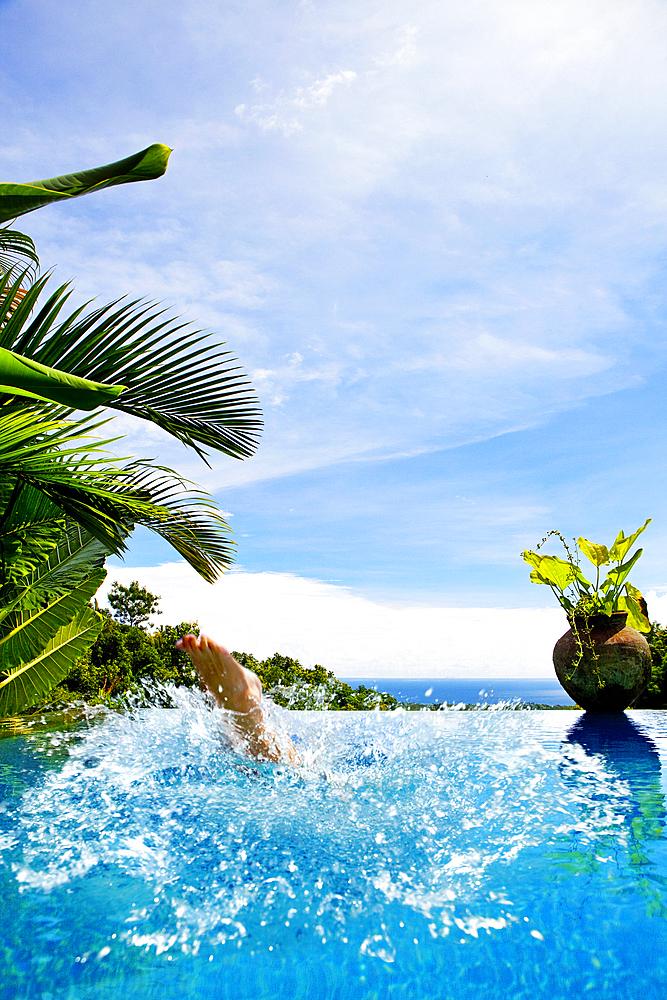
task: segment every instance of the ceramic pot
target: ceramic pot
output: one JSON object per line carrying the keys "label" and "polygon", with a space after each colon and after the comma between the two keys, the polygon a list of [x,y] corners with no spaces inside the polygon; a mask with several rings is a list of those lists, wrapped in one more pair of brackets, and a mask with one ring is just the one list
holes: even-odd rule
{"label": "ceramic pot", "polygon": [[576,618],[575,624],[583,649],[582,657],[572,628],[559,639],[553,651],[553,661],[558,679],[569,696],[584,709],[591,711],[622,711],[633,703],[645,689],[651,677],[651,651],[642,633],[626,626],[627,612],[616,612],[610,616],[590,615],[588,619]]}

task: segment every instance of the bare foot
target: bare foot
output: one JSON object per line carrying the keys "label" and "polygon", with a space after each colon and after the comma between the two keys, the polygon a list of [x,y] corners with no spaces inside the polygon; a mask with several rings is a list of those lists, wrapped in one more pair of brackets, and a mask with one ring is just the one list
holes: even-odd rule
{"label": "bare foot", "polygon": [[234,713],[233,724],[235,730],[241,738],[247,752],[256,757],[276,761],[286,761],[293,764],[300,763],[299,756],[289,736],[281,740],[276,732],[266,724],[261,702],[262,696],[262,684],[256,674],[240,665],[225,647],[204,636],[187,635],[176,642],[177,647],[190,656],[202,685],[211,692],[219,706]]}

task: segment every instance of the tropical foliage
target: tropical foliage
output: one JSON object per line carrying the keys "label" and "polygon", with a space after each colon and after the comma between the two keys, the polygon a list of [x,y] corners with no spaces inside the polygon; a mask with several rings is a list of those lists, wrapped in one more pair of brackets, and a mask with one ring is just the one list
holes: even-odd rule
{"label": "tropical foliage", "polygon": [[651,631],[646,637],[651,651],[652,663],[652,672],[651,679],[647,687],[634,704],[633,708],[640,708],[663,709],[667,708],[667,628],[663,628],[660,624],[654,622],[651,626]]}
{"label": "tropical foliage", "polygon": [[88,604],[105,577],[103,565],[105,550],[98,540],[75,524],[63,525],[58,536],[53,528],[43,532],[37,542],[24,531],[13,531],[10,517],[5,523],[5,538],[10,538],[13,545],[12,557],[5,561],[0,610],[0,716],[13,714],[35,701],[59,681],[100,632],[104,620]]}
{"label": "tropical foliage", "polygon": [[[97,638],[70,668],[57,687],[41,702],[39,709],[60,707],[82,700],[89,704],[104,704],[117,707],[128,703],[173,705],[170,686],[191,688],[199,685],[189,657],[175,648],[175,640],[189,633],[200,634],[197,622],[183,622],[176,626],[163,626],[151,632],[142,626],[124,624],[102,611],[103,621]],[[260,662],[252,654],[234,651],[236,659],[259,675],[266,696],[280,706],[295,709],[364,710],[396,708],[398,702],[392,695],[362,686],[354,688],[320,665],[303,668],[298,660],[278,653]]]}
{"label": "tropical foliage", "polygon": [[148,700],[166,705],[172,704],[166,685],[192,687],[198,682],[189,657],[175,648],[176,639],[190,633],[198,633],[197,623],[185,622],[177,626],[167,626],[150,633],[140,626],[123,625],[106,615],[100,633],[96,640],[70,670],[59,689],[48,696],[57,702],[84,699],[90,703],[118,704],[119,700]]}
{"label": "tropical foliage", "polygon": [[157,178],[165,173],[171,149],[163,144],[154,144],[125,159],[100,167],[26,184],[0,183],[0,222],[5,222],[53,202],[65,201],[77,196],[115,185]]}
{"label": "tropical foliage", "polygon": [[[627,625],[643,632],[649,632],[651,627],[644,610],[645,606],[640,591],[629,582],[628,576],[644,550],[638,549],[629,559],[627,554],[650,522],[649,518],[642,527],[627,537],[621,530],[611,547],[589,541],[580,536],[572,549],[558,531],[550,531],[537,546],[538,550],[552,535],[559,538],[566,552],[566,559],[550,555],[541,555],[536,551],[526,550],[521,553],[522,557],[532,568],[530,578],[532,582],[549,586],[571,621],[576,617],[585,617],[595,614],[609,615],[617,611],[627,611]],[[589,582],[580,569],[580,552],[588,559],[595,569],[595,583]],[[601,567],[613,565],[602,581],[600,578]]]}
{"label": "tropical foliage", "polygon": [[[140,523],[165,538],[209,582],[234,560],[229,528],[210,498],[169,469],[147,461],[114,459],[105,449],[114,439],[100,440],[96,433],[105,421],[96,416],[77,417],[75,410],[91,410],[103,406],[152,422],[206,459],[207,447],[241,459],[255,451],[261,422],[256,398],[234,360],[203,334],[168,318],[159,308],[139,301],[115,302],[91,310],[85,306],[67,313],[68,285],[47,291],[50,275],[38,277],[39,260],[32,241],[24,233],[0,228],[0,715],[17,711],[53,687],[102,630],[105,620],[87,604],[104,577],[104,555],[122,552],[133,527]],[[166,168],[170,149],[157,144],[124,160],[103,167],[28,184],[0,184],[0,222],[54,201],[63,201],[101,188],[160,176]]]}

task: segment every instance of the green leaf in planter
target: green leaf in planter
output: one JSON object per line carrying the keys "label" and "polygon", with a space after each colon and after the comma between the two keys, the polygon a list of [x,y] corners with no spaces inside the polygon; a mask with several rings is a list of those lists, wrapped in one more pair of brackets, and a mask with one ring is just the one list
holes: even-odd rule
{"label": "green leaf in planter", "polygon": [[0,718],[18,713],[41,699],[66,676],[72,665],[93,643],[101,631],[104,623],[104,617],[92,609],[85,606],[71,621],[60,628],[37,656],[28,662],[22,664],[7,676],[0,680]]}
{"label": "green leaf in planter", "polygon": [[580,536],[577,541],[579,548],[596,567],[600,567],[609,563],[610,560],[609,551],[606,546],[591,542]]}
{"label": "green leaf in planter", "polygon": [[115,400],[126,387],[122,385],[100,383],[68,374],[55,368],[49,367],[0,347],[0,392],[58,403],[72,409],[91,410]]}
{"label": "green leaf in planter", "polygon": [[628,596],[618,598],[618,609],[628,611],[628,617],[626,622],[627,626],[633,628],[637,631],[647,633],[651,631],[651,625],[648,619],[644,615],[638,602],[634,596]]}
{"label": "green leaf in planter", "polygon": [[632,568],[643,553],[643,549],[639,549],[626,563],[614,568],[608,572],[607,577],[615,588],[619,587],[624,583]]}
{"label": "green leaf in planter", "polygon": [[537,569],[543,557],[534,551],[532,550],[525,550],[521,552],[521,557],[530,565]]}
{"label": "green leaf in planter", "polygon": [[610,557],[612,561],[618,562],[622,562],[631,547],[639,536],[647,527],[651,522],[652,519],[648,518],[644,525],[631,535],[626,538],[622,529],[619,533],[610,551]]}
{"label": "green leaf in planter", "polygon": [[576,580],[590,588],[590,583],[583,576],[579,568],[566,561],[554,556],[541,556],[529,550],[521,554],[525,561],[535,567],[530,577],[532,582],[545,584],[556,587],[562,591],[570,584]]}
{"label": "green leaf in planter", "polygon": [[165,173],[171,149],[163,144],[153,144],[145,149],[124,159],[107,165],[26,184],[0,183],[0,222],[8,221],[52,202],[65,200],[114,185],[154,179]]}
{"label": "green leaf in planter", "polygon": [[614,594],[613,592],[606,595],[602,602],[602,607],[605,614],[610,615],[614,612],[615,601],[614,598]]}

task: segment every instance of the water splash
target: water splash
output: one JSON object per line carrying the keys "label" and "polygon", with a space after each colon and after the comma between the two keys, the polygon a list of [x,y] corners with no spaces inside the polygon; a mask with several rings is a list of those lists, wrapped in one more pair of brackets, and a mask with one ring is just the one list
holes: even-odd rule
{"label": "water splash", "polygon": [[395,966],[409,947],[430,947],[504,937],[541,944],[557,932],[534,887],[534,870],[550,882],[603,872],[607,891],[620,886],[627,895],[628,874],[655,875],[654,846],[660,842],[664,808],[644,759],[650,750],[639,740],[641,767],[632,771],[592,744],[585,732],[567,735],[577,717],[570,713],[338,713],[274,711],[276,724],[294,736],[305,764],[300,769],[246,760],[235,752],[227,738],[225,712],[211,712],[199,692],[171,691],[177,709],[147,708],[124,714],[111,713],[85,732],[29,736],[31,752],[53,762],[40,779],[9,805],[0,856],[20,894],[61,899],[74,892],[91,908],[112,899],[114,930],[95,943],[96,951],[128,949],[163,960],[208,958],[230,948],[253,954],[336,945],[349,948],[361,959]]}

